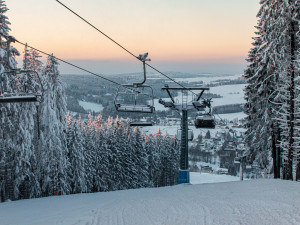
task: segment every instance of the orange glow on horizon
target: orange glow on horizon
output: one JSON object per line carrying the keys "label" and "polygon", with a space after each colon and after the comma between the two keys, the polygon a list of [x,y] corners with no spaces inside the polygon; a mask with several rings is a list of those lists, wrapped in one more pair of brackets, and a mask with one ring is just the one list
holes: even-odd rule
{"label": "orange glow on horizon", "polygon": [[[149,51],[149,56],[153,62],[164,61],[184,62],[207,61],[220,61],[236,63],[246,58],[252,42],[251,38],[254,34],[256,22],[256,16],[259,6],[258,2],[251,0],[240,1],[234,0],[218,0],[214,1],[192,0],[188,4],[178,0],[155,1],[155,3],[133,0],[129,2],[124,0],[116,1],[91,0],[87,3],[79,0],[67,1],[61,1],[84,17],[105,33],[136,55]],[[11,23],[11,34],[19,40],[63,59],[84,60],[114,60],[119,61],[135,59],[102,35],[97,32],[53,1],[28,0],[24,1],[16,0],[10,0],[5,2],[10,10],[6,13]],[[13,45],[22,53],[24,47],[17,44]]]}

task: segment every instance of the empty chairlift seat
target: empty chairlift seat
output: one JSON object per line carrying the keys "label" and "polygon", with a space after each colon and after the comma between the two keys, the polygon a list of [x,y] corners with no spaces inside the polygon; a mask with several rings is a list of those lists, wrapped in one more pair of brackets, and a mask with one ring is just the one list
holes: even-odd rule
{"label": "empty chairlift seat", "polygon": [[118,88],[118,89],[117,93],[115,97],[114,103],[117,111],[122,112],[129,112],[148,113],[152,113],[155,111],[153,95],[153,89],[149,86],[144,85],[136,87],[132,85],[123,85]]}
{"label": "empty chairlift seat", "polygon": [[201,128],[214,129],[215,127],[215,120],[213,116],[209,114],[207,115],[208,114],[204,115],[197,116],[194,122],[195,127],[197,128]]}
{"label": "empty chairlift seat", "polygon": [[[6,71],[0,74],[0,80],[2,81],[0,87],[0,103],[13,103],[32,102],[36,102],[38,101],[40,96],[41,96],[41,92],[36,90],[38,90],[42,88],[42,84],[39,76],[37,72],[32,70],[11,69],[10,71]],[[18,80],[18,84],[15,85],[15,90],[7,90],[7,87],[5,83],[6,80]]]}
{"label": "empty chairlift seat", "polygon": [[0,95],[0,103],[12,103],[33,102],[37,102],[38,100],[39,95],[29,94],[23,93],[25,94],[6,94]]}

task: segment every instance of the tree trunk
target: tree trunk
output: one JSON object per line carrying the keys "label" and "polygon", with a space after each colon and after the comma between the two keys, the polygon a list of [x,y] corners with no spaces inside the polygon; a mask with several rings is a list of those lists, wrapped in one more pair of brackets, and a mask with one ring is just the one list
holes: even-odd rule
{"label": "tree trunk", "polygon": [[281,176],[281,175],[280,171],[282,166],[281,159],[281,154],[280,147],[279,142],[280,144],[281,138],[280,129],[278,125],[276,126],[278,126],[277,129],[277,142],[276,153],[276,157],[277,163],[276,161],[277,167],[277,174],[279,179]]}
{"label": "tree trunk", "polygon": [[295,95],[295,67],[294,69],[295,53],[296,50],[295,45],[295,36],[294,23],[292,20],[290,25],[291,37],[291,52],[290,73],[290,85],[288,90],[289,94],[289,114],[288,118],[289,134],[289,145],[287,158],[288,162],[287,169],[287,177],[285,177],[289,180],[293,179],[292,173],[293,169],[293,165],[294,141],[294,123],[295,115],[294,117],[295,107],[294,103]]}
{"label": "tree trunk", "polygon": [[278,178],[277,161],[276,146],[276,140],[274,126],[272,122],[271,127],[271,131],[272,147],[272,153],[273,163],[273,167],[274,179],[277,179]]}

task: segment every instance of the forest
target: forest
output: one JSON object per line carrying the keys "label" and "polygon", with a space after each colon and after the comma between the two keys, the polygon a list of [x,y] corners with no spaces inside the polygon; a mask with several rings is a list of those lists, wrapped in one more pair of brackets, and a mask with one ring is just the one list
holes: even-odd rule
{"label": "forest", "polygon": [[[48,55],[45,66],[41,59],[39,52],[24,45],[22,68],[17,68],[16,56],[21,55],[19,51],[10,44],[16,40],[9,35],[10,23],[5,15],[8,9],[2,0],[0,6],[0,72],[1,76],[0,133],[0,200],[3,201],[59,195],[128,189],[146,187],[157,187],[176,184],[179,159],[179,146],[176,139],[163,135],[158,131],[153,135],[145,135],[137,129],[132,129],[128,122],[117,118],[107,117],[103,120],[100,115],[95,117],[89,116],[88,122],[79,118],[73,118],[68,114],[66,101],[65,86],[61,79],[58,60],[52,55]],[[39,102],[7,103],[4,99],[21,98],[27,96],[37,96]]]}
{"label": "forest", "polygon": [[[100,97],[106,93],[113,92],[112,88],[106,83],[99,80],[92,86],[88,84],[75,85],[70,83],[67,88],[62,79],[57,58],[50,53],[45,64],[41,61],[40,53],[24,44],[22,65],[19,71],[16,58],[22,54],[13,46],[16,39],[10,36],[10,23],[6,14],[8,9],[4,1],[0,1],[0,56],[1,100],[11,95],[16,96],[26,93],[35,96],[40,100],[36,103],[0,103],[0,200],[5,201],[56,195],[118,190],[145,187],[157,187],[177,184],[177,174],[179,166],[180,145],[175,138],[164,135],[159,131],[152,135],[142,133],[138,128],[132,129],[122,113],[118,116],[112,105],[112,96]],[[245,80],[233,81],[240,83],[246,82],[245,97],[247,103],[243,108],[239,105],[218,108],[224,111],[232,110],[237,111],[244,110],[247,115],[245,148],[247,163],[254,163],[273,174],[275,178],[294,180],[300,179],[300,91],[299,66],[300,42],[299,29],[299,1],[289,0],[285,1],[261,0],[255,35],[247,60],[248,64],[244,74]],[[89,87],[88,94],[84,99],[102,104],[106,107],[102,115],[89,115],[86,121],[79,117],[73,118],[67,109],[67,105],[75,111],[85,113],[84,109],[78,105],[78,100]],[[158,94],[164,81],[153,79],[154,87]],[[94,90],[99,90],[98,81],[103,85],[100,93]],[[165,112],[161,112],[160,116],[167,116]],[[74,97],[67,99],[66,94]]]}

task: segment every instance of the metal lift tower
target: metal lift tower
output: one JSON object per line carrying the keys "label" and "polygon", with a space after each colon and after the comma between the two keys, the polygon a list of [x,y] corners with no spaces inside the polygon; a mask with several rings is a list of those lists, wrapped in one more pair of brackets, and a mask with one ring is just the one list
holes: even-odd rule
{"label": "metal lift tower", "polygon": [[[172,88],[167,85],[161,90],[166,90],[169,96],[171,101],[167,102],[161,99],[160,98],[159,103],[172,110],[178,110],[181,114],[181,130],[182,128],[181,137],[181,150],[180,163],[180,167],[178,175],[178,184],[185,183],[190,183],[189,173],[188,158],[188,111],[195,109],[199,110],[205,108],[206,104],[201,103],[199,101],[205,90],[209,90],[209,88],[202,88],[198,87],[188,88],[180,87]],[[170,90],[181,91],[182,93],[182,103],[176,103],[173,97],[170,92]],[[188,95],[189,91],[194,91],[200,91],[195,100],[188,102]]]}

